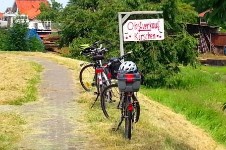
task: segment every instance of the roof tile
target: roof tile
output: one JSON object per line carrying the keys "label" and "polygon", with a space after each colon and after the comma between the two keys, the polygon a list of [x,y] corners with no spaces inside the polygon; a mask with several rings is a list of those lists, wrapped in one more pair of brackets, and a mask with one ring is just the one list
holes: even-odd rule
{"label": "roof tile", "polygon": [[16,4],[18,8],[20,14],[24,14],[28,15],[29,19],[33,19],[40,14],[40,5],[42,2],[46,4],[48,4],[47,0],[16,0]]}

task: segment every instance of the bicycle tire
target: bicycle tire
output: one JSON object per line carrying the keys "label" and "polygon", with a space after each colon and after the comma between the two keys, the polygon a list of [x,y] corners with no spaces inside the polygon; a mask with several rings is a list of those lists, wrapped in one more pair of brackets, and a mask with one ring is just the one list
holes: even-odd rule
{"label": "bicycle tire", "polygon": [[[80,83],[82,86],[84,90],[88,91],[92,91],[93,88],[96,92],[97,86],[97,82],[94,66],[94,64],[89,64],[85,66],[81,69],[79,76]],[[94,75],[93,78],[90,78],[90,75],[94,74],[92,75]]]}
{"label": "bicycle tire", "polygon": [[132,121],[133,123],[132,119],[133,121],[132,116],[132,111],[129,111],[127,108],[129,104],[130,100],[131,99],[126,99],[131,97],[128,97],[124,100],[126,100],[125,109],[125,138],[129,139],[130,140],[132,136]]}
{"label": "bicycle tire", "polygon": [[138,101],[136,96],[133,94],[132,97],[134,104],[134,109],[132,117],[133,117],[133,122],[135,122],[135,123],[139,121],[140,115],[140,106],[139,101]]}
{"label": "bicycle tire", "polygon": [[118,89],[118,84],[116,83],[114,84],[113,84],[106,86],[101,94],[101,107],[104,114],[106,118],[112,117],[113,118],[118,117],[118,114],[116,114],[120,112],[118,110],[120,99],[120,93]]}
{"label": "bicycle tire", "polygon": [[222,111],[225,111],[226,109],[226,104],[225,102],[222,106]]}

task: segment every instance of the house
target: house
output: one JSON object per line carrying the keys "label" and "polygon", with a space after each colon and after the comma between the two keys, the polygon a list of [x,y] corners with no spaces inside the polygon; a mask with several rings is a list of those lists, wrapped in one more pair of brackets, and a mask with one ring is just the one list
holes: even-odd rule
{"label": "house", "polygon": [[4,21],[4,13],[1,13],[0,11],[0,28],[4,28],[7,27],[7,21]]}
{"label": "house", "polygon": [[[203,33],[206,39],[210,39],[206,41],[209,45],[210,46],[212,45],[213,50],[215,51],[212,51],[216,54],[221,54],[226,55],[226,51],[224,50],[226,46],[226,33],[220,33],[219,30],[220,32],[220,27],[218,26],[219,27],[214,26],[216,27],[214,28],[218,30],[210,31],[204,30],[203,32],[201,29],[201,33]],[[200,24],[201,25],[204,23],[202,22],[201,21],[202,20],[204,20],[206,15],[206,14],[211,13],[212,9],[209,9],[199,14],[200,20]],[[206,25],[209,27],[210,27],[212,26],[208,26],[208,24],[206,21]]]}
{"label": "house", "polygon": [[21,14],[27,15],[30,21],[31,20],[35,20],[37,16],[41,13],[40,10],[40,4],[43,3],[47,5],[48,5],[48,1],[46,0],[15,0],[15,1],[12,8],[12,13]]}
{"label": "house", "polygon": [[205,17],[207,13],[211,13],[212,10],[210,9],[199,14],[199,24],[187,24],[187,29],[189,33],[194,35],[198,35],[199,43],[198,48],[198,52],[201,53],[211,53],[215,54],[226,55],[226,51],[224,51],[224,49],[226,45],[226,33],[219,33],[220,27],[218,26],[210,26],[206,20]]}
{"label": "house", "polygon": [[1,14],[0,21],[0,28],[6,28],[12,26],[13,19],[15,16],[15,14],[12,14],[11,11],[11,7],[8,7],[2,15]]}
{"label": "house", "polygon": [[12,7],[7,8],[4,14],[3,15],[3,20],[6,21],[7,21],[7,27],[11,27],[13,26],[13,22],[15,19],[16,17],[16,20],[21,22],[24,21],[28,23],[28,28],[31,29],[35,29],[38,31],[51,31],[51,22],[49,21],[41,21],[37,19],[37,16],[41,13],[40,8],[41,3],[43,3],[47,5],[49,5],[48,1],[46,0],[15,0],[15,1]]}
{"label": "house", "polygon": [[12,13],[17,14],[23,15],[27,15],[29,22],[29,29],[45,30],[51,30],[51,22],[49,21],[41,21],[37,19],[37,16],[41,13],[40,8],[41,3],[43,3],[47,5],[49,5],[48,1],[46,0],[15,0],[15,1],[12,8]]}
{"label": "house", "polygon": [[3,14],[5,13],[1,13],[0,11],[0,20],[3,20]]}

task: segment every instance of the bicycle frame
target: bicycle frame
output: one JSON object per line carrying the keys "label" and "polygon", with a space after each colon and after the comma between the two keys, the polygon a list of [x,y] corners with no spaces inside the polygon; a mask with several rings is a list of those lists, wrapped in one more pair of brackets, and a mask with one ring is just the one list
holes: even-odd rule
{"label": "bicycle frame", "polygon": [[96,84],[97,88],[97,96],[92,106],[90,107],[92,108],[97,100],[99,96],[100,96],[103,89],[102,90],[104,83],[106,86],[110,85],[110,81],[104,70],[106,67],[102,65],[102,61],[100,60],[98,60],[98,64],[99,65],[95,66],[95,73],[97,80],[97,86]]}
{"label": "bicycle frame", "polygon": [[110,85],[109,79],[104,70],[104,69],[107,67],[102,65],[102,61],[100,60],[99,59],[98,64],[95,68],[95,73],[97,77],[97,81],[99,85],[103,85],[103,80],[105,84],[105,81],[107,86]]}

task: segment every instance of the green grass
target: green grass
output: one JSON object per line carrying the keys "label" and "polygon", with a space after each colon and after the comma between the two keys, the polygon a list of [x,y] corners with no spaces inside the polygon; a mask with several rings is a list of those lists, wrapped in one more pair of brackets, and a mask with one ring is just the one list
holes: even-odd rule
{"label": "green grass", "polygon": [[[87,131],[90,135],[90,139],[92,144],[92,140],[99,144],[102,147],[99,149],[114,150],[122,149],[124,150],[151,149],[156,150],[165,149],[184,150],[191,149],[191,147],[176,139],[161,129],[153,125],[148,115],[149,109],[141,105],[142,115],[138,123],[136,123],[132,135],[132,140],[130,141],[124,138],[124,126],[125,122],[123,122],[119,130],[114,132],[114,130],[117,126],[119,122],[120,116],[108,119],[105,118],[100,107],[100,103],[98,100],[92,109],[89,107],[93,104],[95,97],[86,92],[83,93],[82,92],[78,101],[79,105],[82,105],[85,114],[84,118],[86,123],[89,127]],[[116,115],[119,110],[115,110]]]}
{"label": "green grass", "polygon": [[220,67],[202,66],[197,69],[193,69],[189,67],[181,67],[181,73],[168,80],[171,88],[165,88],[153,89],[142,87],[141,92],[150,98],[172,108],[175,112],[180,113],[184,115],[196,125],[200,126],[212,135],[215,140],[226,145],[226,122],[225,113],[221,109],[224,102],[226,102],[226,67]]}
{"label": "green grass", "polygon": [[15,100],[10,102],[9,104],[12,105],[22,105],[24,103],[33,101],[37,100],[38,93],[37,89],[37,85],[40,81],[40,73],[43,69],[41,65],[34,62],[30,62],[30,63],[34,69],[37,73],[36,74],[33,78],[29,80],[27,85],[28,85],[24,92],[25,94],[24,96]]}
{"label": "green grass", "polygon": [[13,147],[14,143],[18,141],[21,138],[23,130],[22,124],[23,126],[25,123],[24,119],[21,118],[18,114],[12,113],[0,113],[0,148],[2,150],[8,150],[13,149]]}

